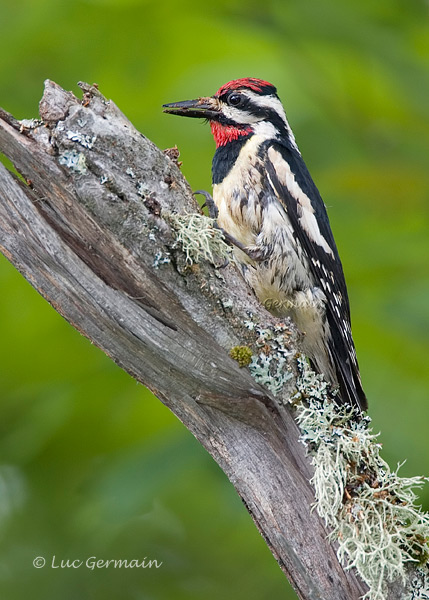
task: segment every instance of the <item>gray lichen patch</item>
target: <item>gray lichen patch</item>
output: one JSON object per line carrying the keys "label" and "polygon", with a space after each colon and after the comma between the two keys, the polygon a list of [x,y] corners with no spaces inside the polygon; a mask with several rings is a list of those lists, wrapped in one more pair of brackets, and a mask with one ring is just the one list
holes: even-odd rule
{"label": "gray lichen patch", "polygon": [[67,136],[69,140],[79,143],[82,146],[89,149],[92,149],[96,140],[97,136],[93,134],[93,136],[78,132],[67,130]]}
{"label": "gray lichen patch", "polygon": [[164,253],[161,251],[157,251],[154,257],[153,265],[152,263],[153,268],[157,269],[161,266],[165,264],[170,264],[171,260],[169,253]]}
{"label": "gray lichen patch", "polygon": [[258,349],[258,353],[252,357],[252,360],[249,366],[249,370],[256,381],[267,388],[277,397],[284,389],[285,385],[293,376],[290,366],[291,352],[289,348],[289,338],[290,332],[286,324],[280,323],[271,327],[261,327],[257,325],[252,321],[247,321],[245,324],[248,329],[257,332],[258,336],[256,343]]}
{"label": "gray lichen patch", "polygon": [[58,160],[60,164],[65,166],[76,173],[83,174],[87,174],[87,168],[85,156],[83,153],[72,150],[66,150],[59,156]]}
{"label": "gray lichen patch", "polygon": [[43,125],[43,121],[39,119],[31,118],[33,119],[22,119],[19,121],[21,125],[21,131],[27,131],[36,129],[41,126]]}
{"label": "gray lichen patch", "polygon": [[[405,585],[407,573],[406,567],[411,563],[424,563],[428,560],[429,516],[416,505],[417,496],[415,490],[424,484],[426,478],[420,477],[407,478],[398,476],[399,465],[393,472],[380,455],[381,446],[370,427],[370,419],[357,414],[356,410],[348,405],[338,406],[332,399],[329,387],[321,376],[312,372],[304,356],[298,361],[300,375],[297,384],[303,400],[297,407],[297,419],[302,433],[301,440],[308,446],[315,472],[312,481],[315,491],[317,511],[331,529],[331,538],[337,540],[339,561],[347,568],[354,567],[370,589],[364,597],[370,600],[387,600],[387,583],[400,579]],[[413,596],[411,590],[408,598],[421,598],[426,596]]]}

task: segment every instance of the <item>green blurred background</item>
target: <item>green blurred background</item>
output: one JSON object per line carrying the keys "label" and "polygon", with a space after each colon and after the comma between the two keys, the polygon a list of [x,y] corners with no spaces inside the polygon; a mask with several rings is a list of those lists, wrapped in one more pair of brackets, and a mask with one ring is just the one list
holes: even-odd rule
{"label": "green blurred background", "polygon": [[[346,273],[352,305],[354,335],[375,430],[382,430],[383,455],[392,466],[406,458],[403,474],[428,474],[429,243],[427,233],[429,222],[429,4],[421,0],[278,0],[154,1],[130,0],[23,0],[15,3],[0,0],[0,105],[21,119],[36,116],[44,78],[50,78],[78,94],[77,81],[97,82],[137,126],[161,148],[179,144],[184,173],[194,189],[210,189],[210,163],[214,148],[208,126],[162,115],[160,104],[210,94],[229,79],[246,76],[260,77],[276,83],[301,150],[325,200]],[[208,455],[167,409],[67,324],[1,256],[0,261],[0,597],[13,600],[31,599],[127,600],[296,598],[228,481]],[[159,570],[72,569],[50,568],[53,554],[57,559],[156,559],[164,563]],[[36,556],[45,556],[48,566],[38,570],[31,565]],[[422,502],[429,508],[428,489],[422,493]]]}

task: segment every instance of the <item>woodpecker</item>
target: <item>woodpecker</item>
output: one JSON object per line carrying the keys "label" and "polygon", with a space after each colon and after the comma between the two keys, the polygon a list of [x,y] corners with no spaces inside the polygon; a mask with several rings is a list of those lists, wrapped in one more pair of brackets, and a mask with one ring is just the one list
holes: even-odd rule
{"label": "woodpecker", "polygon": [[352,334],[348,295],[342,266],[322,198],[302,158],[275,87],[266,81],[254,78],[243,78],[226,83],[213,96],[163,105],[165,113],[209,120],[216,145],[212,166],[213,195],[211,212],[234,245],[234,253],[244,277],[260,301],[273,313],[279,316],[290,316],[303,334],[302,349],[317,370],[331,383],[339,387],[338,402],[350,404],[363,411],[367,409],[367,402],[362,387]]}

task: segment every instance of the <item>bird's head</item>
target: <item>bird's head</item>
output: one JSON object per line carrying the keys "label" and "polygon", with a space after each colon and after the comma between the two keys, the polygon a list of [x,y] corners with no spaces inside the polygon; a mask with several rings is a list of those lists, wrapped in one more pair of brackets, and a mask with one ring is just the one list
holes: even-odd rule
{"label": "bird's head", "polygon": [[194,100],[172,103],[163,105],[164,112],[181,116],[207,119],[210,123],[217,146],[222,146],[242,136],[247,136],[257,133],[262,133],[271,137],[276,137],[285,133],[289,134],[290,130],[286,118],[285,113],[274,86],[266,81],[253,78],[243,78],[229,82],[222,86],[212,97],[201,97]]}

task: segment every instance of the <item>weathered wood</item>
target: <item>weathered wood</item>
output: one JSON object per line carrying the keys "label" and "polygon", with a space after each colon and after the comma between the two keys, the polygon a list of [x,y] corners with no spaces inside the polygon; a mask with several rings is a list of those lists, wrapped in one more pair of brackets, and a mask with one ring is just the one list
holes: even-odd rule
{"label": "weathered wood", "polygon": [[[250,311],[257,322],[274,325],[277,321],[259,305],[232,264],[218,270],[204,261],[190,269],[165,217],[168,212],[195,212],[200,210],[176,164],[138,132],[111,101],[106,101],[96,89],[85,86],[83,102],[48,80],[40,109],[42,121],[20,123],[4,111],[0,112],[0,150],[14,163],[27,185],[0,165],[0,249],[57,311],[135,378],[151,389],[182,421],[220,465],[237,490],[265,540],[300,597],[306,600],[356,600],[367,590],[352,571],[345,572],[337,560],[335,549],[328,541],[326,529],[311,506],[315,498],[310,484],[311,468],[290,408],[283,406],[254,381],[247,369],[242,369],[227,354],[234,345],[254,345],[257,334],[244,326]],[[292,354],[296,348],[297,334],[291,324],[290,346]]]}

